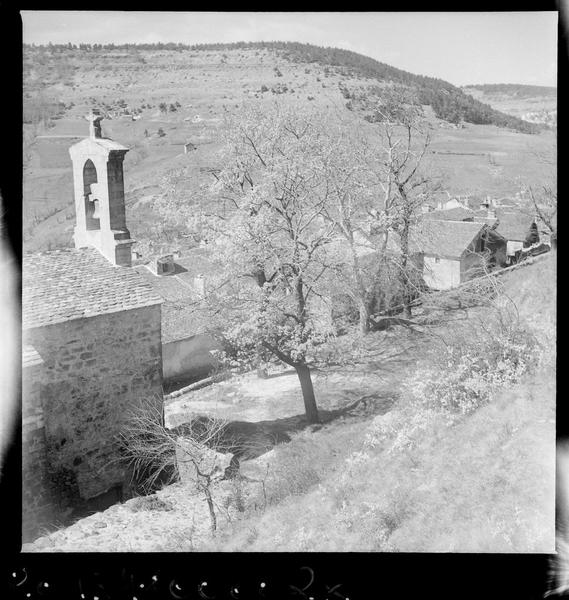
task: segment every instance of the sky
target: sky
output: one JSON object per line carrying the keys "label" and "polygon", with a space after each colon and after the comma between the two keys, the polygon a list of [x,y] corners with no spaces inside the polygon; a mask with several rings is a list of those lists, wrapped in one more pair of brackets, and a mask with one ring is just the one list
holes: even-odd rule
{"label": "sky", "polygon": [[557,86],[557,25],[558,15],[557,11],[527,12],[317,12],[140,12],[100,11],[22,11],[24,43],[132,43],[181,42],[187,44],[246,41],[294,41],[348,49],[416,74],[438,77],[459,86],[482,83],[512,83]]}

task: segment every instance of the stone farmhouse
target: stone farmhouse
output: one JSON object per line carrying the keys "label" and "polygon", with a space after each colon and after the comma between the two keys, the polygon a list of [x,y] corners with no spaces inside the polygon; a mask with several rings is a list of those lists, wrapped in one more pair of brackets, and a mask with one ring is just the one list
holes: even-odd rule
{"label": "stone farmhouse", "polygon": [[128,149],[101,136],[99,116],[91,114],[90,136],[68,149],[73,162],[76,219],[73,248],[24,256],[22,285],[23,365],[22,377],[23,541],[34,535],[41,526],[64,521],[74,510],[108,506],[129,492],[130,475],[118,459],[117,434],[128,408],[143,398],[152,399],[162,405],[162,382],[161,307],[163,300],[141,275],[131,268],[131,248],[133,241],[126,226],[124,202],[123,159]]}
{"label": "stone farmhouse", "polygon": [[[506,262],[506,240],[486,223],[434,218],[439,212],[461,213],[466,210],[460,206],[444,211],[436,211],[423,215],[421,221],[411,228],[409,240],[410,259],[415,269],[422,275],[423,283],[429,288],[436,290],[451,289],[479,273],[484,262],[489,266],[504,266]],[[359,256],[368,258],[377,252],[372,235],[367,235],[362,231],[358,231],[355,237]],[[391,234],[386,251],[396,254],[400,253],[400,243],[396,235]]]}
{"label": "stone farmhouse", "polygon": [[[538,219],[520,211],[509,208],[493,207],[486,205],[478,210],[473,210],[463,207],[434,211],[424,215],[424,219],[476,222],[485,223],[507,240],[507,264],[516,262],[522,251],[528,234],[533,223],[537,223]],[[540,237],[545,243],[549,243],[549,234],[543,230],[539,232]]]}
{"label": "stone farmhouse", "polygon": [[428,287],[435,290],[451,289],[478,274],[485,261],[491,266],[504,266],[506,262],[506,240],[485,223],[428,219],[424,219],[412,229],[410,237],[410,246],[412,254],[420,254],[423,259],[423,280]]}

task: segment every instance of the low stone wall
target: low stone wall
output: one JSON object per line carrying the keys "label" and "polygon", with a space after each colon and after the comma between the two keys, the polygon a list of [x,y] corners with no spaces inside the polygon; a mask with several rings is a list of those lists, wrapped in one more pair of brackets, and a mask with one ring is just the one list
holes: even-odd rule
{"label": "low stone wall", "polygon": [[190,337],[165,343],[162,346],[163,375],[166,382],[185,379],[197,379],[201,377],[206,377],[218,366],[218,362],[210,352],[211,350],[220,349],[219,345],[212,337],[205,335],[195,335]]}

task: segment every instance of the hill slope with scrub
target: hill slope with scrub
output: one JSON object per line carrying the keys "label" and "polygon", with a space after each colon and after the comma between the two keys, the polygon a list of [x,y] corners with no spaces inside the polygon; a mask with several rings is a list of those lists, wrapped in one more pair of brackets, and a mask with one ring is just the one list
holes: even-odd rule
{"label": "hill slope with scrub", "polygon": [[218,154],[225,117],[247,104],[267,105],[277,103],[360,115],[369,128],[376,127],[374,106],[385,101],[395,93],[419,105],[433,132],[432,157],[437,168],[446,172],[446,188],[450,194],[467,193],[513,195],[519,187],[519,177],[534,181],[541,177],[541,168],[532,154],[553,144],[553,132],[494,111],[446,82],[408,73],[364,56],[343,50],[289,43],[258,43],[202,46],[160,45],[117,46],[70,46],[24,47],[24,249],[31,251],[70,246],[74,222],[72,178],[68,147],[88,132],[84,116],[91,107],[104,113],[103,134],[131,147],[124,161],[128,224],[142,254],[188,248],[192,242],[184,223],[165,223],[155,203],[173,184],[190,204],[219,166]]}

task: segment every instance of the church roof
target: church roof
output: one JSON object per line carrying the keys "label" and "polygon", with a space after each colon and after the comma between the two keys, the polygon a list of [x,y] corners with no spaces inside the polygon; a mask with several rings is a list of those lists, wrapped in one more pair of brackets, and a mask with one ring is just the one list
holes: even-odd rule
{"label": "church roof", "polygon": [[81,248],[79,249],[64,249],[27,255],[23,256],[22,275],[22,320],[24,329],[44,326],[81,318],[134,309],[161,303],[162,300],[149,284],[132,268],[115,266],[110,263],[94,248]]}

